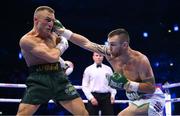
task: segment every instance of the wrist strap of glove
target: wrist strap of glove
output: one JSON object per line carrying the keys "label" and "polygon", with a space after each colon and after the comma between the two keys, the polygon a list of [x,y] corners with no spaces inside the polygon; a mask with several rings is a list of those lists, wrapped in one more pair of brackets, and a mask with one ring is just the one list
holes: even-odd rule
{"label": "wrist strap of glove", "polygon": [[125,89],[132,91],[137,92],[139,87],[139,84],[140,83],[131,81],[127,83],[127,88]]}
{"label": "wrist strap of glove", "polygon": [[60,57],[59,56],[59,61],[61,65],[61,68],[64,68],[65,66],[65,61]]}
{"label": "wrist strap of glove", "polygon": [[63,33],[60,35],[66,38],[68,41],[69,39],[73,33],[72,31],[65,29]]}
{"label": "wrist strap of glove", "polygon": [[55,47],[60,50],[61,54],[62,55],[67,48],[61,44],[60,43]]}
{"label": "wrist strap of glove", "polygon": [[68,67],[65,72],[65,73],[67,76],[71,74],[73,72],[73,68],[72,67]]}

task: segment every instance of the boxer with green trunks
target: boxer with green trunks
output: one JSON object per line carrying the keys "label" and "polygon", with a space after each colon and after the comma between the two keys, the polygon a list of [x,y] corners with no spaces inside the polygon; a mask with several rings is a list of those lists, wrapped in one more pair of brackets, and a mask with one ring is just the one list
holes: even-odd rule
{"label": "boxer with green trunks", "polygon": [[26,83],[27,87],[23,98],[20,104],[18,109],[17,116],[22,115],[32,115],[35,113],[42,103],[46,103],[51,99],[60,104],[71,113],[74,115],[89,115],[84,105],[83,100],[79,96],[79,95],[66,76],[60,65],[59,60],[60,57],[68,47],[68,45],[64,38],[63,38],[54,32],[54,29],[57,28],[56,25],[54,11],[53,9],[47,6],[40,6],[35,10],[34,15],[34,26],[31,31],[25,34],[20,40],[19,44],[24,58],[29,69],[30,74],[29,75]]}
{"label": "boxer with green trunks", "polygon": [[51,99],[57,102],[58,101],[65,101],[74,99],[79,97],[79,95],[74,87],[69,81],[63,70],[62,68],[61,70],[60,64],[58,61],[57,63],[53,63],[36,65],[29,67],[29,70],[30,74],[27,79],[26,86],[27,84],[27,88],[24,96],[22,100],[22,103],[35,104],[42,104],[49,101]]}

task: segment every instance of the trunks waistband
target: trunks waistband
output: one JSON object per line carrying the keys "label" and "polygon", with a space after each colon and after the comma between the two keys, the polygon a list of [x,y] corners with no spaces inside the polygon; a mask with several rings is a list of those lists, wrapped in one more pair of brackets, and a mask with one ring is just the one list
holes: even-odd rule
{"label": "trunks waistband", "polygon": [[35,72],[55,72],[62,71],[62,69],[59,62],[55,62],[57,63],[52,63],[42,64],[34,65],[29,67],[29,71],[30,73]]}

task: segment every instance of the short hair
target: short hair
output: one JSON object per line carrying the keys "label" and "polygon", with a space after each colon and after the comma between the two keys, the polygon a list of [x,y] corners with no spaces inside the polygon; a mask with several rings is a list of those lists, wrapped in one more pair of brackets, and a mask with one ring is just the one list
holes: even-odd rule
{"label": "short hair", "polygon": [[125,29],[121,28],[117,28],[119,29],[112,30],[108,35],[108,38],[112,37],[112,36],[124,34],[126,39],[129,44],[130,42],[130,38],[128,33]]}
{"label": "short hair", "polygon": [[38,7],[37,7],[34,13],[34,17],[37,13],[37,12],[45,10],[49,11],[51,13],[55,13],[55,12],[51,7],[47,6],[40,6]]}

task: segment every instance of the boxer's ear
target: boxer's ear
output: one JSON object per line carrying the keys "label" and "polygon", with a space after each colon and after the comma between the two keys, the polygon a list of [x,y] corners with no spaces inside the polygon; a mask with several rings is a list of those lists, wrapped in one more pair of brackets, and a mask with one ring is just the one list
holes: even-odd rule
{"label": "boxer's ear", "polygon": [[37,21],[38,20],[37,16],[34,16],[34,21]]}
{"label": "boxer's ear", "polygon": [[34,19],[34,24],[37,25],[38,19],[35,15],[34,17],[33,21]]}

